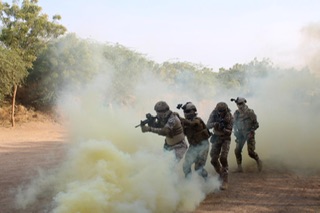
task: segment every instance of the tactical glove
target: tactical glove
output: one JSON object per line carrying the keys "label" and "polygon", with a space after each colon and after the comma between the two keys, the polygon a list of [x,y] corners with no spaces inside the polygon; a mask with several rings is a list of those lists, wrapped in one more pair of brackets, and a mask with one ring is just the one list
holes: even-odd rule
{"label": "tactical glove", "polygon": [[144,125],[145,126],[141,126],[141,130],[143,133],[148,132],[151,130],[151,127]]}
{"label": "tactical glove", "polygon": [[220,124],[218,122],[214,122],[213,127],[214,129],[218,130],[220,128]]}

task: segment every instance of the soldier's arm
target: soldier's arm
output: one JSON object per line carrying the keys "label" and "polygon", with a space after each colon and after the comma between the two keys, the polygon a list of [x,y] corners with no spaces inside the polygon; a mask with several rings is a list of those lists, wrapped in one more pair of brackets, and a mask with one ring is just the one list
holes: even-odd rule
{"label": "soldier's arm", "polygon": [[175,125],[177,121],[179,121],[178,117],[176,121],[175,117],[170,117],[167,122],[164,126],[165,127],[159,128],[155,128],[151,127],[150,130],[151,132],[156,133],[163,136],[169,136],[169,137],[173,135],[173,128]]}
{"label": "soldier's arm", "polygon": [[250,117],[252,121],[252,129],[251,127],[252,131],[254,131],[259,128],[259,124],[257,120],[257,117],[253,110],[252,111],[250,114]]}
{"label": "soldier's arm", "polygon": [[227,115],[225,119],[225,126],[224,130],[223,130],[226,135],[231,135],[233,127],[233,118],[231,114],[231,113]]}
{"label": "soldier's arm", "polygon": [[183,119],[183,122],[184,126],[196,126],[201,125],[201,121],[200,120],[196,118],[197,119],[195,119],[191,121],[187,119]]}
{"label": "soldier's arm", "polygon": [[150,128],[150,132],[156,133],[163,136],[167,136],[170,135],[171,131],[172,130],[168,127],[166,126],[162,128],[156,128],[152,127]]}
{"label": "soldier's arm", "polygon": [[238,112],[239,114],[238,110],[236,110],[233,115],[233,129],[236,131],[238,131]]}
{"label": "soldier's arm", "polygon": [[208,129],[209,129],[213,128],[214,124],[214,113],[212,112],[209,117],[208,122],[207,120],[207,125],[206,125]]}

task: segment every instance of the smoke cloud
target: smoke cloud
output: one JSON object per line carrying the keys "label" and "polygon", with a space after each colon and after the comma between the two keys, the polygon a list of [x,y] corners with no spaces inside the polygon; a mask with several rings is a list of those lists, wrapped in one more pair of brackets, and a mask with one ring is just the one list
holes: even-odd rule
{"label": "smoke cloud", "polygon": [[[236,105],[229,100],[238,96],[246,97],[248,106],[254,110],[257,115],[260,126],[256,133],[256,150],[264,164],[264,169],[288,170],[304,174],[319,172],[320,168],[318,151],[319,143],[318,131],[320,124],[320,114],[316,112],[320,108],[319,65],[316,60],[319,56],[319,48],[316,47],[310,59],[310,71],[278,70],[263,78],[247,76],[249,82],[247,86],[252,92],[241,90],[234,91],[217,88],[213,91],[209,91],[205,85],[199,85],[199,90],[204,92],[200,95],[189,90],[187,82],[184,86],[169,86],[165,83],[158,80],[150,74],[142,77],[140,82],[132,92],[134,98],[124,105],[114,103],[108,99],[111,80],[103,73],[80,91],[72,92],[68,91],[60,98],[59,107],[64,111],[67,118],[67,127],[70,133],[70,142],[66,157],[58,167],[52,170],[41,173],[33,182],[21,189],[17,195],[17,204],[21,209],[37,201],[36,197],[44,193],[53,198],[52,206],[47,207],[55,213],[80,212],[118,212],[155,213],[185,211],[193,211],[208,194],[217,191],[220,184],[208,157],[206,168],[210,174],[210,178],[206,182],[194,172],[191,179],[185,179],[182,170],[182,162],[174,164],[174,156],[170,153],[163,152],[164,137],[149,133],[142,133],[140,128],[133,128],[144,118],[146,113],[154,114],[153,108],[155,103],[160,100],[166,101],[174,112],[177,104],[191,101],[198,107],[198,115],[206,122],[217,102],[225,101],[233,113],[236,109]],[[235,147],[233,136],[229,156],[229,166],[231,171],[236,166],[236,162],[233,151]],[[247,155],[246,148],[243,148],[243,163],[246,170],[256,163]],[[192,76],[182,73],[179,79],[192,79]],[[309,32],[314,27],[310,26],[305,32]],[[315,37],[319,36],[319,31],[315,31]]]}
{"label": "smoke cloud", "polygon": [[320,23],[312,23],[304,27],[301,31],[303,40],[300,48],[307,65],[312,73],[319,77],[320,75]]}

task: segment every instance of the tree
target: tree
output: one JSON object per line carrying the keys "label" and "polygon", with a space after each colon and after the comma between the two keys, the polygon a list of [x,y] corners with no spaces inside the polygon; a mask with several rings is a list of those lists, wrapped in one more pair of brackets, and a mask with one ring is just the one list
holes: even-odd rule
{"label": "tree", "polygon": [[[11,118],[12,126],[15,126],[14,117],[14,113],[15,99],[18,86],[22,84],[23,80],[26,78],[29,69],[32,69],[33,63],[36,59],[38,54],[43,50],[51,39],[56,38],[66,32],[66,28],[56,22],[62,18],[58,15],[53,16],[53,21],[48,21],[48,15],[41,13],[42,8],[37,5],[38,0],[23,0],[21,4],[20,1],[13,1],[12,6],[5,2],[0,1],[0,19],[2,23],[2,27],[0,36],[0,40],[4,48],[9,53],[14,55],[16,60],[20,60],[19,66],[17,66],[13,63],[7,63],[3,66],[3,70],[11,81],[5,81],[7,87],[11,87],[11,93],[5,95],[12,95],[12,114]],[[14,77],[16,76],[21,76],[18,78]]]}
{"label": "tree", "polygon": [[101,67],[98,66],[102,63],[96,57],[100,48],[94,43],[93,43],[88,40],[79,39],[74,33],[70,33],[65,36],[54,40],[48,44],[47,49],[40,54],[35,62],[34,61],[33,69],[27,78],[27,84],[24,89],[28,91],[32,90],[33,92],[23,96],[27,99],[26,104],[31,104],[37,108],[47,108],[51,107],[58,97],[58,94],[64,89],[71,88],[77,90],[82,88],[87,83],[100,71]]}
{"label": "tree", "polygon": [[[18,84],[18,83],[23,81],[23,80],[27,74],[26,68],[25,70],[24,68],[24,64],[21,58],[18,54],[13,51],[4,48],[4,47],[0,46],[0,77],[1,75],[0,82],[0,100],[4,99],[4,95],[8,94],[12,95],[12,83],[14,84]],[[22,72],[14,72],[17,70],[22,70]]]}

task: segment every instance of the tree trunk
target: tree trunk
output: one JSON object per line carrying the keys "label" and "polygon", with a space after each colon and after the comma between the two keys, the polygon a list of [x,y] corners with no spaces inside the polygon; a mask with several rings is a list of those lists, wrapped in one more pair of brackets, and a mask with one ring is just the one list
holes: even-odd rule
{"label": "tree trunk", "polygon": [[12,108],[11,119],[12,127],[16,126],[15,125],[15,105],[16,95],[17,89],[17,85],[15,84],[13,88],[14,92],[13,90],[12,103]]}

